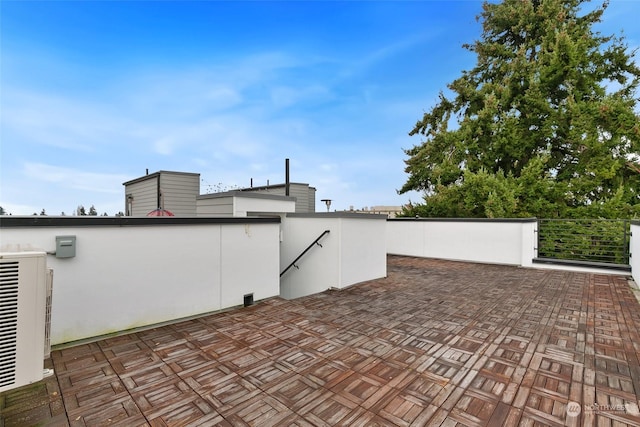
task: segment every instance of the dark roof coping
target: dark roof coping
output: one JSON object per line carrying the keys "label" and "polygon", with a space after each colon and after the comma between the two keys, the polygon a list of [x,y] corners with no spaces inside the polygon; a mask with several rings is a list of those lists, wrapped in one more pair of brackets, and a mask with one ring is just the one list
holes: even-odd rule
{"label": "dark roof coping", "polygon": [[425,218],[403,217],[398,218],[391,218],[387,221],[411,221],[434,222],[484,222],[507,223],[524,223],[535,222],[539,219],[535,218]]}
{"label": "dark roof coping", "polygon": [[304,213],[287,213],[285,217],[298,218],[350,218],[369,219],[386,220],[388,215],[384,214],[353,213],[343,211],[337,212],[326,212]]}
{"label": "dark roof coping", "polygon": [[78,216],[2,216],[0,219],[0,228],[27,227],[75,227],[98,226],[142,226],[165,225],[187,225],[210,224],[243,224],[266,223],[281,223],[280,217],[167,217],[130,217]]}

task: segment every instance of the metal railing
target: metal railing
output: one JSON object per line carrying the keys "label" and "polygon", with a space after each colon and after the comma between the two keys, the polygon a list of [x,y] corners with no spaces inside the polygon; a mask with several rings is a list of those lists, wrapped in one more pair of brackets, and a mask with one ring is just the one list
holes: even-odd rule
{"label": "metal railing", "polygon": [[323,246],[319,242],[325,235],[330,233],[330,230],[326,230],[318,237],[297,257],[280,273],[280,277],[282,277],[291,267],[295,267],[296,269],[300,269],[299,268],[296,264],[296,262],[302,258],[314,245]]}
{"label": "metal railing", "polygon": [[538,258],[557,260],[562,260],[620,265],[629,265],[630,220],[582,219],[540,219],[538,223]]}

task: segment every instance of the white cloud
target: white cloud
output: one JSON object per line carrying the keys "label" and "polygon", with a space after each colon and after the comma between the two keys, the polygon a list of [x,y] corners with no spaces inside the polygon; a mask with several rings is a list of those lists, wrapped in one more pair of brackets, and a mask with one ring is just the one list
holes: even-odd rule
{"label": "white cloud", "polygon": [[23,173],[29,179],[35,181],[41,181],[49,183],[55,183],[70,189],[91,191],[92,192],[116,194],[122,192],[121,184],[131,178],[122,174],[112,174],[89,172],[77,169],[63,167],[40,163],[28,162],[24,164]]}
{"label": "white cloud", "polygon": [[175,146],[180,142],[169,136],[164,136],[154,141],[153,145],[156,152],[163,155],[170,155],[174,152]]}
{"label": "white cloud", "polygon": [[[358,114],[358,120],[375,120],[387,103],[371,105],[367,111],[358,111],[359,105],[336,102],[332,86],[335,74],[341,65],[322,58],[305,58],[279,52],[270,52],[210,66],[198,64],[179,69],[131,70],[125,75],[114,75],[112,82],[105,82],[92,93],[37,92],[16,87],[4,91],[2,125],[10,137],[8,144],[29,143],[62,148],[51,158],[37,151],[23,151],[13,159],[28,160],[21,173],[34,184],[30,201],[16,193],[2,201],[27,206],[45,206],[53,212],[63,210],[68,213],[79,203],[95,204],[99,211],[107,210],[111,214],[121,210],[122,182],[137,177],[129,171],[169,169],[198,172],[210,183],[245,187],[254,177],[254,186],[284,181],[283,161],[286,156],[292,159],[292,180],[318,186],[318,192],[342,200],[343,205],[356,203],[353,191],[362,191],[361,177],[372,164],[347,148],[362,143],[372,131],[379,138],[384,138],[378,130],[354,126],[349,114]],[[38,195],[38,185],[61,194],[54,205],[44,194]],[[332,101],[329,111],[309,112],[308,105]],[[373,55],[370,63],[392,54],[395,49],[387,48]],[[101,170],[110,167],[114,174],[89,171],[89,166],[98,164]]]}
{"label": "white cloud", "polygon": [[[307,59],[282,52],[267,52],[259,54],[249,55],[223,63],[191,65],[189,68],[140,70],[120,83],[120,89],[134,110],[142,114],[157,114],[160,110],[167,117],[197,117],[203,113],[220,112],[239,106],[247,107],[255,104],[256,100],[268,100],[272,86],[278,92],[281,73],[294,69],[306,69],[313,66],[319,59]],[[295,89],[295,93],[308,94],[315,92],[323,95],[325,90],[319,86],[312,85],[301,90]]]}
{"label": "white cloud", "polygon": [[336,170],[338,166],[334,163],[324,163],[319,166],[320,170],[326,173],[330,173]]}
{"label": "white cloud", "polygon": [[286,108],[306,101],[309,102],[314,102],[323,101],[332,98],[332,95],[329,89],[321,85],[312,85],[304,87],[280,86],[276,86],[271,89],[271,98],[273,105],[277,108]]}
{"label": "white cloud", "polygon": [[398,54],[406,51],[417,45],[426,42],[432,35],[420,34],[401,39],[388,44],[366,53],[356,58],[356,60],[349,63],[347,67],[340,73],[340,78],[350,78],[363,72],[379,63],[387,60]]}
{"label": "white cloud", "polygon": [[99,141],[107,141],[131,127],[126,118],[115,116],[109,111],[97,104],[56,95],[37,93],[15,89],[3,90],[2,98],[3,108],[2,126],[14,136],[10,139],[5,139],[5,143],[11,143],[15,140],[27,141],[49,146],[79,151],[93,151],[95,144]]}

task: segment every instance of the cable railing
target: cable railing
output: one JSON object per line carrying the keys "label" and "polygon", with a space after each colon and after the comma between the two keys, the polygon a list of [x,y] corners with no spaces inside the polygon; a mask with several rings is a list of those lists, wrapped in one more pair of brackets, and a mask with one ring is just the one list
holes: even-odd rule
{"label": "cable railing", "polygon": [[319,236],[297,257],[280,273],[280,277],[282,277],[291,267],[295,267],[296,269],[300,269],[299,268],[296,264],[310,249],[316,245],[317,245],[321,247],[323,246],[319,242],[325,235],[330,233],[330,230],[326,230]]}
{"label": "cable railing", "polygon": [[584,219],[541,219],[538,223],[538,258],[542,259],[557,260],[616,265],[629,265],[630,220]]}

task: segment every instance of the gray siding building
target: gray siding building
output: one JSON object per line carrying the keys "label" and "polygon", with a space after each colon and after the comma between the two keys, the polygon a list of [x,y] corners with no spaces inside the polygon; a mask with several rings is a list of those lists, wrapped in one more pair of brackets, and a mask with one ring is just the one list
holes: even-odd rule
{"label": "gray siding building", "polygon": [[[288,212],[303,213],[315,213],[315,203],[316,189],[305,183],[289,183],[289,197],[286,197],[286,184],[280,184],[239,189],[228,192],[200,195],[200,174],[169,171],[159,171],[122,183],[125,187],[125,216],[145,216],[152,211],[160,208],[171,212],[176,216],[244,216],[252,214],[284,213]],[[295,202],[295,211],[292,209]]]}
{"label": "gray siding building", "polygon": [[[312,187],[305,183],[295,183],[291,182],[290,187],[289,196],[296,198],[296,213],[311,213],[315,212],[315,204],[316,188]],[[275,184],[277,185],[262,186],[258,187],[244,188],[239,191],[284,196],[286,195],[286,184]]]}
{"label": "gray siding building", "polygon": [[160,171],[123,183],[125,190],[125,216],[144,216],[154,210],[159,208],[167,210],[178,216],[195,216],[196,210],[196,198],[199,194],[200,186],[200,174],[168,171]]}

